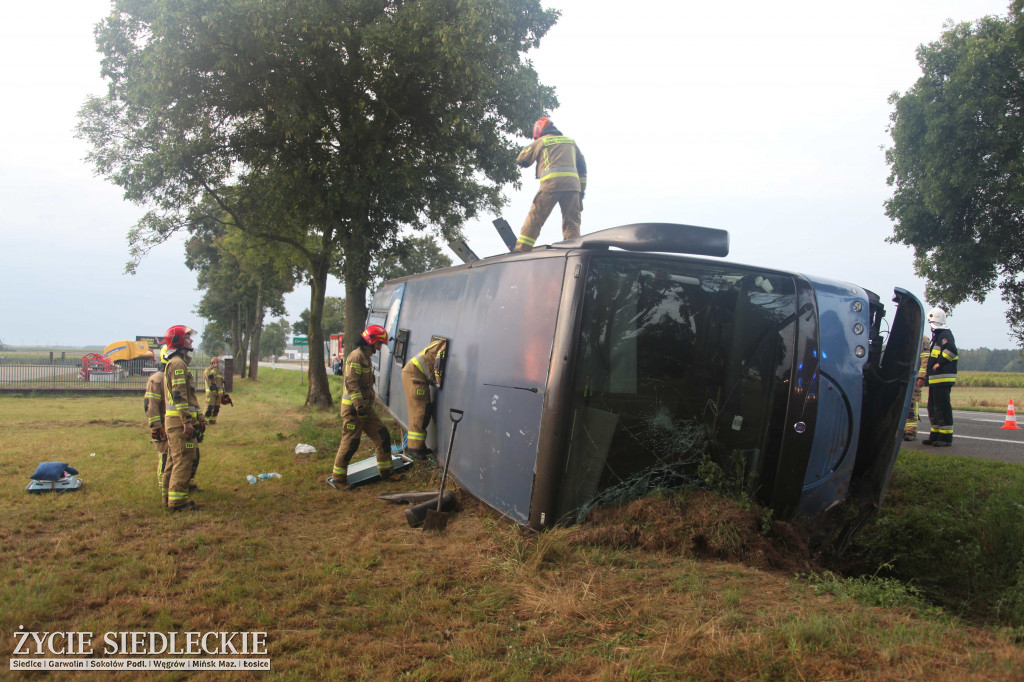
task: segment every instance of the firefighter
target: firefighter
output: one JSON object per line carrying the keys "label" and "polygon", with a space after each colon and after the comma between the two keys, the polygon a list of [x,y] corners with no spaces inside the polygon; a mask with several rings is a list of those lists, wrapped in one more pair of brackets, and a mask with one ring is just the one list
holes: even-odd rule
{"label": "firefighter", "polygon": [[556,203],[560,206],[562,217],[562,233],[563,241],[580,236],[582,203],[587,181],[585,160],[576,143],[570,138],[562,135],[549,118],[543,116],[535,124],[533,130],[534,142],[522,150],[517,158],[518,165],[524,168],[536,163],[536,176],[540,181],[539,189],[534,199],[514,249],[517,253],[531,251],[543,225]]}
{"label": "firefighter", "polygon": [[205,421],[199,413],[199,405],[189,364],[191,360],[189,354],[193,349],[192,335],[196,332],[185,325],[175,325],[168,329],[165,336],[165,344],[168,348],[167,363],[164,373],[164,392],[166,409],[164,425],[168,440],[168,457],[164,472],[163,482],[167,497],[167,507],[170,512],[197,508],[189,496],[190,483],[198,460],[198,435],[205,427]]}
{"label": "firefighter", "polygon": [[933,332],[929,348],[928,364],[925,379],[918,378],[917,385],[923,387],[926,382],[929,390],[928,403],[928,412],[931,428],[929,437],[921,442],[925,445],[940,447],[950,446],[953,441],[953,415],[951,403],[951,391],[956,381],[958,356],[954,338],[948,326],[946,313],[942,309],[933,308],[926,317]]}
{"label": "firefighter", "polygon": [[913,396],[908,415],[906,420],[903,441],[912,441],[916,440],[917,433],[919,422],[919,411],[922,394],[923,381],[926,377],[930,348],[930,339],[927,337],[923,337],[920,355],[919,370],[913,391]]}
{"label": "firefighter", "polygon": [[167,493],[164,487],[163,478],[166,463],[168,448],[167,436],[164,425],[165,406],[164,391],[163,385],[167,360],[168,347],[164,344],[160,349],[159,353],[160,369],[151,375],[147,382],[144,397],[145,409],[151,431],[151,440],[155,445],[158,456],[157,480],[163,502],[163,506],[167,507]]}
{"label": "firefighter", "polygon": [[371,362],[372,355],[388,342],[388,334],[382,326],[374,324],[368,326],[361,334],[356,347],[346,358],[343,377],[344,390],[341,402],[340,415],[342,419],[342,438],[335,458],[332,475],[326,479],[328,485],[337,488],[347,485],[347,468],[358,448],[364,430],[376,448],[377,467],[381,478],[386,480],[392,477],[391,444],[390,433],[374,410],[375,397],[373,368]]}
{"label": "firefighter", "polygon": [[442,375],[441,365],[447,349],[447,339],[436,339],[403,367],[401,378],[408,408],[408,440],[405,452],[413,459],[423,460],[430,452],[425,446],[426,433],[433,411],[433,405],[431,401],[430,383],[440,387]]}
{"label": "firefighter", "polygon": [[205,417],[208,424],[212,425],[216,423],[216,419],[221,405],[221,399],[224,387],[224,380],[220,370],[220,358],[215,356],[210,359],[210,366],[204,371],[204,375],[206,386],[206,394],[207,406],[205,412]]}

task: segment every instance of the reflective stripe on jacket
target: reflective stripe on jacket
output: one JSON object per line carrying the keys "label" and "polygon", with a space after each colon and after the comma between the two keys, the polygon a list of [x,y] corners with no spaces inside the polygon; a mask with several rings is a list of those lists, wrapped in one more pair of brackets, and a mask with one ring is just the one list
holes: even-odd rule
{"label": "reflective stripe on jacket", "polygon": [[929,354],[927,373],[928,384],[952,383],[956,382],[958,356],[954,338],[949,329],[935,329],[933,333]]}
{"label": "reflective stripe on jacket", "polygon": [[163,420],[165,412],[165,404],[163,383],[164,381],[164,371],[158,371],[151,375],[148,379],[144,396],[146,411],[150,428],[163,426]]}
{"label": "reflective stripe on jacket", "polygon": [[[198,423],[199,404],[196,396],[193,377],[186,361],[177,353],[168,362],[164,372],[164,389],[166,410],[165,417],[167,421],[165,426],[169,428],[182,425],[182,421],[194,423]],[[175,420],[171,421],[170,417],[178,417],[183,421]]]}
{"label": "reflective stripe on jacket", "polygon": [[223,376],[218,368],[212,365],[204,371],[204,375],[206,383],[206,391],[220,391],[223,384]]}
{"label": "reflective stripe on jacket", "polygon": [[410,361],[419,371],[423,376],[425,380],[439,386],[441,382],[441,372],[439,360],[443,358],[446,352],[447,344],[447,339],[439,339],[434,341]]}
{"label": "reflective stripe on jacket", "polygon": [[585,159],[575,142],[570,137],[559,135],[545,135],[523,149],[517,157],[517,164],[524,168],[536,163],[536,176],[540,181],[540,191],[573,191],[586,192],[587,173]]}
{"label": "reflective stripe on jacket", "polygon": [[370,358],[369,348],[360,346],[349,353],[345,360],[344,379],[343,377],[344,391],[341,401],[342,405],[353,405],[355,409],[359,410],[368,405],[373,405],[375,400],[374,373]]}

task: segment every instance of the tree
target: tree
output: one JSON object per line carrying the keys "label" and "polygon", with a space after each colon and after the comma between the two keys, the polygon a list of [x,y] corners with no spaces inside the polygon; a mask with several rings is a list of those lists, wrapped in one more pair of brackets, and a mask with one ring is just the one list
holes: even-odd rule
{"label": "tree", "polygon": [[426,235],[421,237],[409,237],[399,242],[391,249],[381,254],[375,262],[371,277],[374,290],[383,281],[452,266],[452,260],[443,253],[433,237]]}
{"label": "tree", "polygon": [[268,311],[273,315],[285,314],[283,294],[293,289],[295,281],[294,263],[287,258],[290,252],[265,248],[265,244],[246,239],[244,234],[235,227],[230,216],[215,206],[208,206],[205,219],[193,221],[192,229],[195,233],[186,244],[186,265],[197,272],[198,285],[205,293],[196,311],[204,317],[214,320],[229,330],[236,372],[241,377],[257,380],[264,315]]}
{"label": "tree", "polygon": [[210,321],[204,327],[201,342],[201,347],[204,353],[208,356],[219,356],[225,354],[225,350],[229,348],[231,340],[228,328],[220,323],[215,321]]}
{"label": "tree", "polygon": [[894,109],[889,130],[894,144],[885,151],[894,195],[885,204],[886,213],[894,222],[894,232],[889,241],[914,247],[916,273],[926,279],[926,299],[949,308],[969,299],[981,302],[997,284],[1004,300],[1010,303],[1009,326],[1024,347],[1024,171],[1024,22],[1021,17],[1022,0],[1015,1],[1007,18],[986,17],[971,24],[948,25],[940,40],[918,48],[917,57],[923,74],[909,91],[889,97]]}
{"label": "tree", "polygon": [[277,4],[254,0],[114,0],[112,12],[96,29],[108,94],[87,101],[80,114],[79,134],[93,147],[89,155],[98,172],[123,188],[127,199],[152,208],[130,232],[134,265],[152,247],[195,220],[195,209],[204,199],[217,202],[247,236],[279,242],[303,257],[310,288],[310,381],[306,404],[331,405],[320,333],[328,272],[339,269],[346,286],[347,341],[366,318],[366,291],[373,256],[396,243],[400,229],[432,227],[450,239],[467,219],[502,206],[501,187],[518,181],[516,135],[526,135],[535,116],[557,105],[552,89],[542,85],[524,54],[537,45],[559,16],[536,0],[300,0]]}
{"label": "tree", "polygon": [[292,323],[291,327],[294,334],[296,335],[309,337],[309,322],[310,312],[307,307],[300,315],[299,321]]}
{"label": "tree", "polygon": [[284,354],[291,329],[288,321],[282,318],[274,322],[271,322],[266,325],[263,331],[261,348],[265,351],[264,355],[280,356]]}
{"label": "tree", "polygon": [[[332,334],[342,333],[345,327],[345,299],[341,297],[325,297],[324,302],[321,327],[321,331],[324,336]],[[300,315],[300,320],[292,325],[293,330],[300,335],[309,335],[309,329],[310,309],[306,309]]]}

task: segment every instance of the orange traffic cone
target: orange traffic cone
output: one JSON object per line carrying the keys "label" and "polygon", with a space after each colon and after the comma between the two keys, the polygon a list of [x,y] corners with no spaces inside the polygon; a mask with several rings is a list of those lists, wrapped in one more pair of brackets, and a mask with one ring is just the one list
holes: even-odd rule
{"label": "orange traffic cone", "polygon": [[1011,398],[1008,405],[1006,419],[1004,425],[1000,428],[1004,429],[1019,430],[1016,420],[1014,406],[1012,398]]}

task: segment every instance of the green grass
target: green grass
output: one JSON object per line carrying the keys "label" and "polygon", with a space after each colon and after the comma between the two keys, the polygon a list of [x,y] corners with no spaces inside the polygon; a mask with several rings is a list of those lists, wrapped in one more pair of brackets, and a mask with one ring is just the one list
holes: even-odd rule
{"label": "green grass", "polygon": [[[504,680],[803,679],[1019,679],[1024,653],[1012,634],[993,625],[931,616],[931,607],[910,601],[858,603],[848,592],[900,593],[896,587],[833,587],[842,581],[822,576],[819,589],[791,575],[720,560],[699,561],[682,547],[671,551],[581,544],[578,526],[536,536],[490,514],[465,496],[443,535],[407,527],[402,508],[377,500],[378,493],[436,487],[438,469],[418,462],[406,479],[340,492],[325,487],[341,427],[335,412],[303,408],[306,386],[297,372],[260,368],[260,383],[235,382],[236,408],[226,407],[202,445],[197,514],[169,515],[161,509],[155,482],[155,460],[139,397],[0,397],[0,481],[0,624],[0,630],[71,631],[266,631],[274,676],[290,679]],[[43,460],[67,461],[79,468],[86,486],[78,493],[39,497],[23,492],[29,472]],[[953,504],[958,497],[921,496],[912,458],[901,458],[890,496],[904,509]],[[245,474],[278,471],[284,478],[248,485]],[[316,455],[294,455],[299,441],[315,445]],[[14,638],[3,637],[0,654],[9,659]],[[974,501],[987,493],[978,483]],[[941,546],[939,532],[928,546]],[[371,455],[365,442],[358,456]]]}
{"label": "green grass", "polygon": [[856,570],[904,582],[929,601],[970,618],[1024,628],[1024,466],[906,450],[901,452],[880,517],[854,540],[851,554]]}

